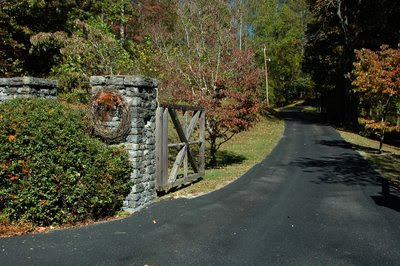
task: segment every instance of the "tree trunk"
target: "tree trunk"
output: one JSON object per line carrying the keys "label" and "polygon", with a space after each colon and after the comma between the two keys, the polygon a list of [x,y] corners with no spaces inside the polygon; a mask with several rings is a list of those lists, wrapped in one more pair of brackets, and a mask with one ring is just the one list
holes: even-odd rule
{"label": "tree trunk", "polygon": [[382,128],[381,135],[379,139],[380,141],[379,145],[379,149],[378,153],[381,154],[382,152],[383,143],[384,139],[385,131],[385,123],[384,125],[385,118],[383,117],[381,118]]}
{"label": "tree trunk", "polygon": [[217,144],[216,142],[217,140],[215,136],[210,136],[210,158],[211,156],[209,165],[213,168],[217,167]]}
{"label": "tree trunk", "polygon": [[[125,28],[123,18],[125,15],[125,8],[123,4],[121,7],[120,13],[121,17],[121,22],[119,30],[120,32],[120,40],[121,44],[124,44],[125,40]],[[123,2],[124,4],[124,1]]]}

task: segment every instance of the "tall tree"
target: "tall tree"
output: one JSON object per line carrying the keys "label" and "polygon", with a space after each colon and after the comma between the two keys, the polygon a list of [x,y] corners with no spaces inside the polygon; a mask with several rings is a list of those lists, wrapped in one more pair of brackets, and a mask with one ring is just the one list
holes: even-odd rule
{"label": "tall tree", "polygon": [[266,1],[248,1],[249,23],[251,34],[252,32],[254,46],[257,47],[257,61],[260,66],[264,65],[263,47],[266,47],[266,56],[272,60],[268,64],[273,97],[276,104],[282,105],[300,96],[301,92],[310,86],[309,78],[303,73],[301,68],[305,41],[305,35],[306,25],[310,17],[310,13],[304,0],[291,0],[287,1],[271,0]]}
{"label": "tall tree", "polygon": [[352,64],[355,59],[354,49],[368,48],[377,49],[382,44],[397,45],[400,40],[400,22],[398,18],[400,14],[400,7],[397,0],[385,0],[381,1],[367,0],[352,1],[336,0],[308,0],[315,20],[308,26],[308,40],[304,67],[312,75],[316,85],[317,92],[321,95],[322,105],[327,112],[330,119],[342,124],[353,126],[357,125],[358,109],[358,98],[352,91],[351,82],[344,76],[354,68]]}
{"label": "tall tree", "polygon": [[175,26],[175,31],[164,35],[168,38],[160,38],[156,36],[151,38],[158,50],[157,55],[159,74],[163,81],[163,85],[160,96],[163,102],[178,102],[204,105],[208,114],[207,123],[208,138],[211,148],[211,165],[216,165],[216,153],[219,147],[237,133],[250,127],[255,122],[258,104],[257,89],[261,80],[260,72],[255,65],[253,51],[249,48],[241,51],[236,32],[232,25],[233,15],[227,1],[219,0],[208,1],[204,0],[198,1],[191,0],[176,2],[177,19]]}
{"label": "tall tree", "polygon": [[381,152],[383,143],[385,136],[385,132],[395,128],[395,124],[390,125],[387,120],[388,115],[393,114],[393,116],[398,113],[400,104],[400,49],[390,49],[387,45],[383,45],[380,50],[375,52],[368,49],[357,50],[356,53],[357,60],[354,64],[355,67],[353,71],[355,78],[353,82],[356,91],[360,97],[361,105],[372,107],[379,113],[378,117],[367,122],[367,127],[376,131],[380,141],[379,152]]}

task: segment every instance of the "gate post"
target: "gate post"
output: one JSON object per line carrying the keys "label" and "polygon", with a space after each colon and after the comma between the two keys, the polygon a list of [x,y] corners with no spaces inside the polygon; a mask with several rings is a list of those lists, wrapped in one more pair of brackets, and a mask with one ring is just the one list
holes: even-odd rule
{"label": "gate post", "polygon": [[129,155],[129,159],[133,167],[133,171],[131,177],[133,184],[130,194],[126,198],[123,203],[123,209],[130,212],[137,211],[154,202],[156,195],[156,120],[157,100],[158,80],[136,76],[91,76],[90,83],[92,87],[92,94],[95,95],[100,91],[104,89],[117,91],[122,97],[128,106],[131,119],[131,126],[130,130],[124,138],[117,144],[122,145],[128,150]]}

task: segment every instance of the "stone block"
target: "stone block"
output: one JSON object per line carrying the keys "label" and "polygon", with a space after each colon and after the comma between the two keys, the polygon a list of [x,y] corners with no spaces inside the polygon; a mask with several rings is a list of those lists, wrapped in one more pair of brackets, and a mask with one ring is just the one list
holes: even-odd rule
{"label": "stone block", "polygon": [[131,201],[135,202],[140,200],[141,199],[141,195],[139,194],[132,194],[132,193],[128,195],[126,199],[131,202]]}
{"label": "stone block", "polygon": [[155,144],[155,139],[153,138],[147,138],[145,143],[147,144],[145,145],[150,145]]}
{"label": "stone block", "polygon": [[159,82],[156,80],[155,79],[138,76],[125,76],[124,83],[124,85],[130,86],[141,87],[145,87],[153,89],[154,88],[158,86]]}
{"label": "stone block", "polygon": [[127,142],[132,143],[138,144],[143,140],[142,136],[138,135],[128,135],[128,137],[126,139]]}
{"label": "stone block", "polygon": [[122,76],[108,76],[106,80],[106,84],[109,85],[117,86],[121,85],[121,88],[123,84],[124,86],[124,77]]}
{"label": "stone block", "polygon": [[22,86],[23,84],[22,77],[16,77],[12,78],[9,78],[7,82],[7,85],[10,86]]}
{"label": "stone block", "polygon": [[141,106],[142,102],[142,98],[138,97],[134,97],[132,98],[131,98],[129,102],[130,106],[135,107]]}
{"label": "stone block", "polygon": [[140,193],[144,191],[144,187],[142,183],[141,183],[134,185],[132,188],[132,193]]}
{"label": "stone block", "polygon": [[41,93],[45,95],[49,95],[49,89],[41,89],[40,92]]}
{"label": "stone block", "polygon": [[135,171],[134,169],[130,176],[131,179],[134,180],[144,177],[143,176],[136,168]]}
{"label": "stone block", "polygon": [[153,190],[154,188],[155,190],[156,182],[155,181],[151,181],[150,183],[149,181],[149,189]]}
{"label": "stone block", "polygon": [[128,151],[136,151],[141,150],[141,144],[126,143],[125,146]]}
{"label": "stone block", "polygon": [[91,77],[90,78],[90,84],[93,85],[101,85],[105,84],[106,80],[106,78],[102,76],[93,76]]}

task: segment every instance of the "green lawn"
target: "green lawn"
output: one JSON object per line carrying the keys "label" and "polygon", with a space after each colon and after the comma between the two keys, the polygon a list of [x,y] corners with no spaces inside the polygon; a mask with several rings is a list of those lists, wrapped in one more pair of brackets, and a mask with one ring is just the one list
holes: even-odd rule
{"label": "green lawn", "polygon": [[218,159],[219,167],[216,169],[207,169],[205,178],[200,181],[170,193],[160,198],[179,197],[192,197],[204,194],[220,188],[233,181],[242,175],[252,167],[266,157],[274,148],[282,136],[284,128],[284,122],[278,119],[261,117],[257,125],[252,128],[248,131],[240,133],[222,146],[218,154]]}

